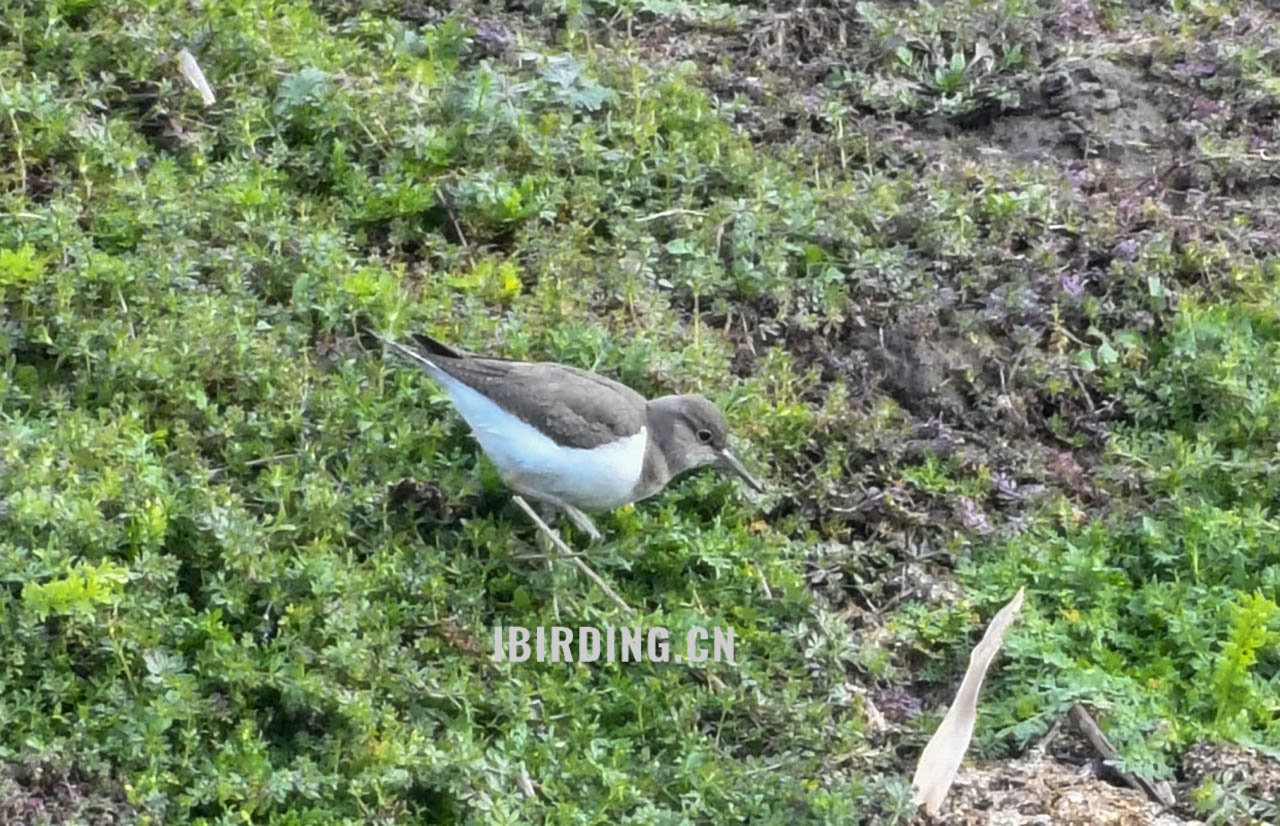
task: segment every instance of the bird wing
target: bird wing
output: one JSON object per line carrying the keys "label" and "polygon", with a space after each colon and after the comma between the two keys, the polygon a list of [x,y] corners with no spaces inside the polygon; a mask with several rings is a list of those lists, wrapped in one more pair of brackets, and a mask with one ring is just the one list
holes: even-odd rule
{"label": "bird wing", "polygon": [[611,379],[577,368],[551,363],[521,362],[472,357],[455,359],[437,357],[432,360],[443,372],[490,398],[505,410],[543,432],[562,445],[578,448],[595,448],[635,434],[646,424],[646,401],[637,392]]}
{"label": "bird wing", "polygon": [[414,345],[402,344],[374,333],[378,338],[430,372],[434,368],[490,398],[505,410],[543,432],[562,445],[586,449],[598,447],[636,434],[647,422],[646,399],[630,388],[609,378],[574,367],[546,362],[530,362],[473,356],[422,334],[413,335]]}

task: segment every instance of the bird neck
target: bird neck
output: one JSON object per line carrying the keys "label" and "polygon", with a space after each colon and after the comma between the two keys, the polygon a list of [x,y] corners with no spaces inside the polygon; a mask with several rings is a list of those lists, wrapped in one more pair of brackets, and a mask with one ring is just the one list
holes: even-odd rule
{"label": "bird neck", "polygon": [[672,477],[664,453],[650,433],[640,477],[633,491],[632,501],[638,501],[649,497],[661,491]]}
{"label": "bird neck", "polygon": [[691,453],[681,446],[677,437],[676,425],[679,415],[678,396],[667,396],[649,401],[646,412],[648,440],[642,473],[636,489],[637,499],[643,499],[656,493],[674,478],[698,466]]}

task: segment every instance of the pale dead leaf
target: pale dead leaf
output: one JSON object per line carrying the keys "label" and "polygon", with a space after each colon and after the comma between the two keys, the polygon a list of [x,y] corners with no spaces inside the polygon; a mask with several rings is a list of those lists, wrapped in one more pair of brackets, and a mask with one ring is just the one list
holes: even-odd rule
{"label": "pale dead leaf", "polygon": [[[974,53],[973,57],[969,62],[968,67],[972,73],[981,68],[985,71],[989,71],[995,60],[994,53],[988,40],[984,38],[979,38],[974,45]],[[985,67],[980,67],[983,62],[987,64]]]}
{"label": "pale dead leaf", "polygon": [[1014,598],[995,615],[978,645],[972,650],[968,668],[955,698],[944,719],[922,753],[912,783],[915,804],[924,806],[929,815],[937,814],[955,778],[972,736],[976,718],[978,696],[990,663],[1002,646],[1006,630],[1018,615],[1024,599],[1024,589],[1020,588]]}
{"label": "pale dead leaf", "polygon": [[208,83],[202,70],[192,54],[184,47],[178,54],[180,67],[184,76],[201,95],[205,106],[211,106],[217,101]]}

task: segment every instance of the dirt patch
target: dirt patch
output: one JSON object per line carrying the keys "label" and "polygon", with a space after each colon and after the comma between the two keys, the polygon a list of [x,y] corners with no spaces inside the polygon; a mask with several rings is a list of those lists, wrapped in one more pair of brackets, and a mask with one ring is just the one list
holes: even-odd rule
{"label": "dirt patch", "polygon": [[[825,441],[856,445],[845,495],[836,500],[795,480],[798,497],[814,497],[815,520],[851,531],[834,539],[876,538],[903,553],[918,533],[1017,531],[1025,507],[1047,489],[1064,493],[1085,515],[1106,506],[1108,498],[1091,477],[1117,408],[1086,371],[1064,356],[1096,343],[1089,330],[1149,330],[1156,319],[1140,309],[1118,310],[1132,298],[1115,296],[1126,267],[1145,253],[1154,210],[1174,233],[1174,255],[1186,245],[1225,242],[1259,253],[1275,244],[1274,212],[1267,202],[1275,172],[1244,161],[1200,157],[1195,135],[1208,128],[1247,131],[1263,158],[1274,140],[1262,102],[1216,104],[1209,91],[1230,81],[1230,59],[1214,45],[1186,54],[1167,54],[1157,38],[1132,38],[1131,27],[1105,28],[1095,3],[1073,0],[1040,21],[1024,21],[1014,33],[1029,47],[1025,77],[1014,78],[1017,95],[956,116],[878,111],[832,77],[883,66],[883,49],[895,44],[920,59],[927,49],[906,33],[869,47],[873,14],[901,17],[899,4],[807,3],[802,13],[782,3],[766,3],[737,28],[721,30],[662,18],[641,23],[633,32],[646,55],[699,62],[707,89],[731,106],[736,123],[756,142],[814,157],[832,152],[826,103],[854,103],[844,130],[868,136],[868,167],[933,179],[969,165],[976,181],[1017,192],[1032,167],[1035,181],[1060,176],[1077,211],[1091,216],[1082,228],[1057,223],[1039,237],[1017,238],[980,224],[973,249],[943,255],[902,215],[903,231],[890,241],[912,250],[910,262],[937,283],[936,297],[913,304],[878,288],[865,272],[854,289],[857,323],[815,325],[761,302],[756,313],[736,307],[756,333],[755,346],[780,340],[802,368],[818,365],[824,386],[844,381],[854,404],[872,405],[886,395],[911,415],[906,438],[869,438],[863,428],[830,433]],[[931,455],[994,472],[998,490],[985,501],[941,497],[926,502],[872,470],[922,461]],[[1227,216],[1247,216],[1251,232],[1229,240],[1207,236]],[[1059,263],[1059,273],[1020,263],[1030,248]],[[1224,33],[1245,38],[1265,21],[1243,16]],[[958,26],[937,29],[935,46],[967,43]],[[815,237],[796,240],[816,243],[838,261],[849,251]],[[821,443],[798,466],[821,465]],[[1082,312],[1086,302],[1097,300],[1110,316]],[[977,289],[968,270],[987,270]],[[738,359],[734,368],[749,373],[748,359]],[[1198,268],[1187,279],[1204,281]]]}
{"label": "dirt patch", "polygon": [[994,118],[986,127],[974,131],[975,138],[960,139],[975,152],[994,147],[1003,151],[1016,160],[1036,163],[1050,156],[1064,161],[1100,158],[1106,161],[1112,174],[1124,179],[1136,179],[1150,174],[1155,155],[1166,150],[1171,119],[1162,110],[1159,93],[1141,70],[1120,65],[1099,57],[1071,57],[1060,62],[1040,81],[1038,99],[1028,112]]}
{"label": "dirt patch", "polygon": [[119,826],[141,822],[141,816],[126,800],[123,791],[109,781],[90,778],[76,771],[66,771],[43,765],[0,765],[0,824],[90,824],[94,826]]}
{"label": "dirt patch", "polygon": [[1170,811],[1140,793],[1117,782],[1114,769],[1097,758],[1083,738],[1072,732],[1050,737],[1021,757],[1004,761],[982,761],[963,767],[937,821],[920,814],[914,824],[944,823],[962,826],[1171,826],[1196,826],[1203,823],[1191,813],[1196,810],[1211,812],[1207,822],[1257,826],[1275,822],[1280,791],[1280,761],[1244,746],[1202,742],[1191,749],[1183,760],[1179,781],[1174,787],[1176,803]]}
{"label": "dirt patch", "polygon": [[1196,800],[1219,816],[1216,822],[1227,822],[1257,826],[1268,823],[1275,824],[1280,813],[1280,759],[1245,746],[1204,742],[1194,746],[1184,758],[1182,765],[1182,782],[1178,789],[1180,801]]}
{"label": "dirt patch", "polygon": [[1100,779],[1091,768],[1063,764],[1042,752],[1033,752],[1020,758],[996,762],[984,762],[962,769],[937,821],[922,815],[912,822],[919,824],[945,823],[954,826],[1189,826],[1201,823],[1166,811],[1134,790],[1116,787]]}
{"label": "dirt patch", "polygon": [[883,387],[904,407],[917,416],[925,418],[941,414],[960,415],[967,406],[955,380],[958,376],[983,370],[983,362],[975,347],[954,334],[948,332],[926,338],[911,329],[900,327],[884,331],[866,331],[854,337],[852,345],[865,354],[871,367],[880,378]]}
{"label": "dirt patch", "polygon": [[[902,309],[903,322],[882,327],[858,326],[851,322],[835,328],[805,331],[796,326],[780,330],[786,346],[803,366],[819,365],[822,381],[815,393],[843,382],[855,409],[883,411],[876,399],[890,397],[901,411],[889,422],[883,413],[853,413],[846,422],[834,423],[788,484],[828,537],[839,541],[872,540],[905,563],[941,547],[963,547],[970,537],[1016,535],[1026,529],[1027,516],[1055,492],[1065,495],[1085,514],[1106,507],[1109,495],[1092,481],[1113,408],[1092,398],[1086,374],[1077,371],[1065,360],[1015,342],[1019,325],[966,324],[964,335],[947,318],[954,310],[945,306],[919,305]],[[903,480],[903,469],[933,460],[948,463],[948,473],[964,477],[988,474],[992,484],[982,496],[968,496]],[[823,446],[840,443],[849,454],[847,482],[837,491],[815,489],[808,468],[823,463]],[[1056,298],[1048,292],[1035,300],[1046,317]],[[1028,374],[1025,364],[1034,360],[1040,379]],[[949,564],[951,552],[937,556],[935,563]],[[1043,376],[1054,375],[1056,390]]]}

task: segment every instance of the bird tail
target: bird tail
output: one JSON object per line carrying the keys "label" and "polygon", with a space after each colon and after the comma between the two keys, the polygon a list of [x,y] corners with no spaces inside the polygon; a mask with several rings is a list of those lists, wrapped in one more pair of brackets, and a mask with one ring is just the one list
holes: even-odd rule
{"label": "bird tail", "polygon": [[435,355],[439,357],[458,357],[457,353],[444,344],[424,335],[413,335],[417,347],[408,346],[371,330],[366,330],[392,350],[406,359],[433,374],[441,371],[439,367],[428,355]]}
{"label": "bird tail", "polygon": [[443,358],[463,358],[467,355],[460,350],[422,333],[414,333],[410,336],[418,346],[428,354]]}

